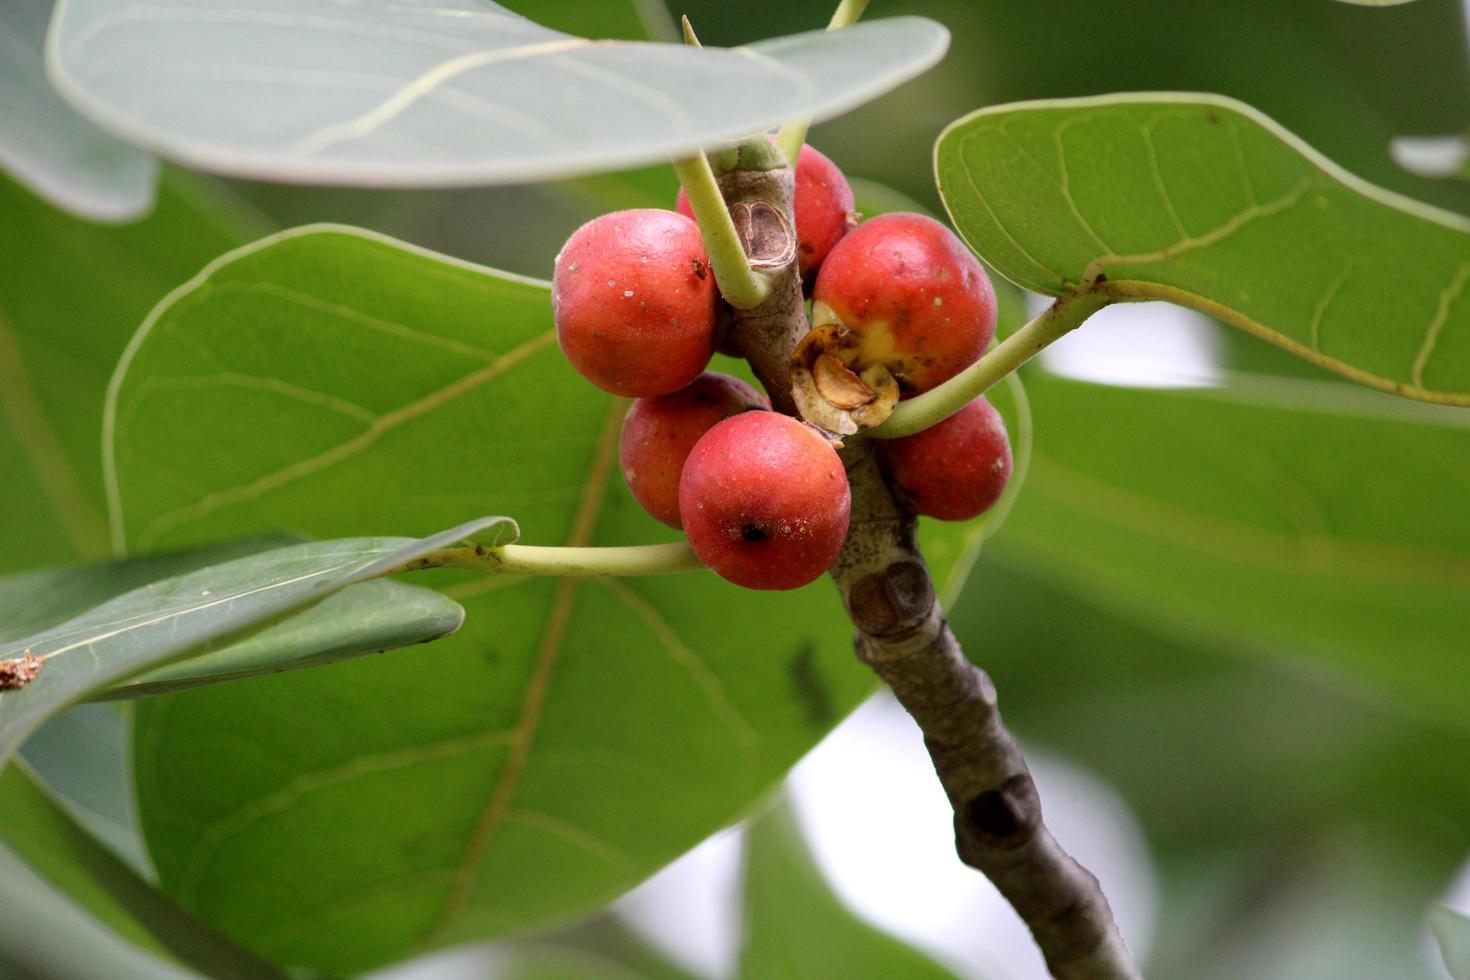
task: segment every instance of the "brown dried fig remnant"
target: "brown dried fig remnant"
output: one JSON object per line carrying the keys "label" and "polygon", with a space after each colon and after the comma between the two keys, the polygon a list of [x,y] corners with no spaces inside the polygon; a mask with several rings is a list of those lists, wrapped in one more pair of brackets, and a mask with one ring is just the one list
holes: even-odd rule
{"label": "brown dried fig remnant", "polygon": [[44,660],[33,656],[27,650],[20,658],[0,660],[0,691],[18,690],[26,686],[37,677],[44,665]]}
{"label": "brown dried fig remnant", "polygon": [[850,435],[882,423],[888,418],[899,397],[899,385],[883,364],[862,366],[857,363],[858,339],[839,322],[828,322],[811,330],[797,347],[792,360],[793,397],[804,420],[837,435]]}
{"label": "brown dried fig remnant", "polygon": [[872,402],[876,397],[875,393],[864,384],[859,376],[850,370],[834,355],[824,353],[818,356],[812,370],[815,386],[820,394],[830,403],[840,409],[851,410]]}

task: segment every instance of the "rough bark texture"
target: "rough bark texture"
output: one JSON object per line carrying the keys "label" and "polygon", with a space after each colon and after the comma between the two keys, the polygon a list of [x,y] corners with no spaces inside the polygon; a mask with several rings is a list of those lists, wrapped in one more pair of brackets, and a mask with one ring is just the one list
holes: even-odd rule
{"label": "rough bark texture", "polygon": [[776,411],[798,415],[791,397],[790,358],[797,342],[808,330],[797,259],[795,228],[791,219],[795,177],[790,169],[773,170],[734,170],[718,176],[721,192],[730,207],[748,254],[753,252],[752,265],[771,279],[772,289],[765,302],[756,308],[735,311],[734,323],[724,345],[728,352],[746,359],[766,389]]}
{"label": "rough bark texture", "polygon": [[[886,683],[920,727],[936,771],[952,805],[957,852],[963,862],[988,876],[1030,928],[1054,978],[1139,978],[1096,879],[1062,849],[1043,823],[1039,797],[1021,752],[999,716],[994,687],[987,675],[968,661],[949,628],[915,537],[916,519],[896,502],[877,464],[870,440],[854,436],[841,451],[854,498],[849,538],[830,572],[855,626],[857,655]],[[790,394],[789,357],[808,327],[794,256],[782,266],[753,262],[774,280],[769,300],[752,310],[737,311],[726,349],[750,362],[778,410],[796,415]],[[791,215],[791,171],[734,171],[720,176],[721,189],[754,258],[783,253],[770,227],[747,239],[740,213],[755,203]]]}
{"label": "rough bark texture", "polygon": [[1054,978],[1131,978],[1139,976],[1096,879],[1065,852],[1044,825],[1038,793],[1019,748],[1000,717],[995,688],[987,675],[969,662],[949,628],[915,538],[915,519],[898,508],[877,467],[871,445],[859,440],[843,452],[853,490],[853,525],[847,542],[831,572],[857,630],[856,646],[859,657],[887,684],[923,732],[925,744],[953,810],[956,847],[962,862],[986,874],[1030,928]]}

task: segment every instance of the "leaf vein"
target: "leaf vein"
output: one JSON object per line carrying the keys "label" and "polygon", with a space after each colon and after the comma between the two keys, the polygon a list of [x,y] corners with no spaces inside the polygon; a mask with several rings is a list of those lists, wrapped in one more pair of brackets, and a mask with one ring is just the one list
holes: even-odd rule
{"label": "leaf vein", "polygon": [[688,647],[655,606],[620,579],[605,579],[598,582],[611,593],[650,628],[674,662],[685,669],[698,686],[711,707],[727,728],[740,751],[748,778],[753,778],[758,764],[759,738],[755,729],[729,697],[720,679],[697,653]]}
{"label": "leaf vein", "polygon": [[369,448],[387,434],[454,399],[473,391],[548,346],[555,338],[555,331],[546,331],[514,348],[494,361],[417,400],[379,417],[360,434],[307,458],[260,477],[247,484],[213,492],[190,505],[174,509],[154,519],[139,537],[139,543],[146,547],[165,531],[208,516],[221,508],[257,499],[265,494],[350,459]]}
{"label": "leaf vein", "polygon": [[1418,387],[1424,387],[1424,372],[1430,358],[1434,352],[1441,333],[1449,317],[1450,309],[1462,294],[1470,277],[1470,262],[1466,262],[1459,267],[1452,281],[1440,295],[1435,314],[1428,327],[1423,341],[1412,363],[1411,370],[1411,382]]}

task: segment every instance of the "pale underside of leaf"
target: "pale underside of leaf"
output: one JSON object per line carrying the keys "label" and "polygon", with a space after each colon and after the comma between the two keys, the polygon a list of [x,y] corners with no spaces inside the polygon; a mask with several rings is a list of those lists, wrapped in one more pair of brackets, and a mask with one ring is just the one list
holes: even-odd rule
{"label": "pale underside of leaf", "polygon": [[45,76],[44,41],[48,17],[52,8],[51,0],[7,0],[4,16],[0,18],[0,166],[56,206],[93,221],[124,222],[145,214],[153,204],[157,174],[157,162],[148,154],[123,143],[75,112],[53,89]]}
{"label": "pale underside of leaf", "polygon": [[23,742],[45,720],[71,704],[150,669],[228,645],[314,605],[355,583],[367,581],[423,554],[458,541],[504,520],[497,518],[478,521],[427,539],[365,539],[297,545],[199,570],[128,592],[68,621],[27,637],[0,644],[0,659],[35,664],[35,678],[19,690],[0,692],[0,764],[4,764]]}
{"label": "pale underside of leaf", "polygon": [[656,162],[802,116],[825,118],[851,108],[924,71],[942,56],[949,36],[937,23],[901,17],[832,33],[801,34],[733,49],[696,49],[674,44],[591,41],[541,27],[494,4],[375,0],[344,6],[324,0],[273,0],[231,5],[195,0],[165,4],[125,0],[61,0],[47,51],[52,79],[77,108],[113,132],[193,167],[244,176],[304,183],[424,186],[503,183],[582,174]]}
{"label": "pale underside of leaf", "polygon": [[1161,299],[1196,308],[1361,383],[1422,400],[1470,405],[1470,299],[1463,294],[1470,277],[1470,222],[1368,185],[1345,172],[1254,109],[1221,96],[1148,93],[1018,104],[981,110],[950,125],[935,148],[940,189],[960,231],[1002,274],[1028,288],[1051,296],[1086,287],[1123,301]]}

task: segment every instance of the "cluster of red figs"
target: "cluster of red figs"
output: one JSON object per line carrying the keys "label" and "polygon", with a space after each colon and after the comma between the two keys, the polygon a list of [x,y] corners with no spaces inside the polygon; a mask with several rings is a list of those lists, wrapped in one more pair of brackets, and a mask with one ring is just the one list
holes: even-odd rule
{"label": "cluster of red figs", "polygon": [[[832,566],[848,534],[852,492],[835,446],[837,429],[806,410],[814,398],[824,410],[876,424],[875,405],[928,391],[978,360],[994,336],[996,306],[988,276],[973,255],[944,225],[922,214],[891,213],[857,224],[852,190],[840,170],[823,154],[804,146],[797,162],[794,208],[800,270],[812,302],[814,328],[792,361],[811,383],[801,411],[810,421],[773,411],[770,400],[742,380],[706,370],[732,317],[719,293],[702,237],[682,190],[674,211],[649,208],[614,212],[589,221],[572,235],[556,259],[551,300],[561,350],[580,374],[605,391],[636,399],[622,426],[620,469],[634,497],[654,518],[683,531],[701,561],[728,581],[753,589],[791,589],[811,583]],[[1001,496],[1012,469],[1011,450],[1001,415],[981,396],[951,417],[913,436],[879,441],[879,459],[896,497],[915,512],[944,520],[967,520],[987,510]]]}

